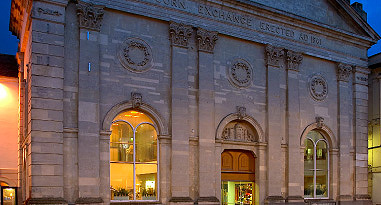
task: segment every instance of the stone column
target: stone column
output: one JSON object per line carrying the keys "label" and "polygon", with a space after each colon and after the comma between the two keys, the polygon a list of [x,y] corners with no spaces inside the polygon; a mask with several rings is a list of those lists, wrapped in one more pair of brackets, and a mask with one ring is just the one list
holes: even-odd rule
{"label": "stone column", "polygon": [[99,131],[101,127],[99,116],[99,40],[99,32],[104,12],[102,7],[80,1],[77,5],[77,14],[79,19],[80,33],[79,55],[78,100],[78,175],[79,197],[75,203],[102,203],[103,201],[100,195],[100,136]]}
{"label": "stone column", "polygon": [[348,82],[352,76],[352,67],[349,65],[339,64],[337,69],[338,91],[338,128],[339,154],[339,196],[338,200],[343,203],[346,201],[353,201],[353,173],[351,165],[352,157],[351,159],[352,140],[352,136],[350,124],[350,116],[351,108],[350,103],[352,100],[352,94]]}
{"label": "stone column", "polygon": [[287,173],[288,185],[288,194],[287,201],[295,203],[300,202],[304,203],[303,191],[304,183],[304,178],[300,176],[304,176],[304,155],[300,151],[300,108],[299,85],[299,76],[300,64],[302,63],[303,57],[301,53],[293,52],[295,51],[288,50],[286,54],[287,68],[287,106],[288,138],[288,163],[287,161],[288,167]]}
{"label": "stone column", "polygon": [[64,110],[63,121],[64,131],[63,135],[64,157],[63,156],[64,166],[63,170],[64,176],[64,198],[70,203],[74,203],[78,198],[78,144],[78,73],[79,51],[79,28],[76,9],[77,9],[76,4],[72,2],[69,2],[66,8],[65,23],[65,39],[64,43],[65,47],[64,91],[63,110]]}
{"label": "stone column", "polygon": [[216,198],[215,181],[216,175],[215,164],[216,162],[214,156],[215,148],[214,101],[214,79],[213,52],[215,44],[218,38],[217,36],[217,32],[208,31],[198,27],[197,32],[198,60],[199,85],[198,100],[198,108],[199,148],[199,197],[197,200],[199,205],[206,204],[219,204],[219,200]]}
{"label": "stone column", "polygon": [[284,198],[281,196],[282,180],[282,169],[280,165],[282,163],[281,158],[281,133],[282,133],[280,129],[281,125],[281,98],[280,100],[281,91],[279,82],[281,77],[279,71],[284,68],[282,62],[283,60],[284,50],[285,49],[268,45],[267,44],[265,52],[267,69],[267,115],[268,137],[267,156],[268,156],[267,160],[268,166],[267,173],[268,177],[267,190],[267,197],[265,202],[269,204],[275,203],[284,202]]}
{"label": "stone column", "polygon": [[354,83],[355,121],[355,179],[356,185],[355,194],[356,200],[364,200],[369,201],[370,197],[368,194],[368,76],[370,73],[369,68],[355,67],[354,74]]}
{"label": "stone column", "polygon": [[187,78],[188,55],[189,39],[192,35],[192,27],[181,23],[171,22],[169,30],[171,43],[171,118],[172,140],[171,167],[171,192],[172,196],[170,200],[169,199],[170,204],[193,204],[193,201],[190,197],[190,192],[189,188],[190,184],[189,175],[189,136],[190,134],[188,118],[189,110],[188,89]]}
{"label": "stone column", "polygon": [[[26,23],[31,26],[29,39],[30,47],[26,48],[26,55],[30,55],[27,77],[28,93],[28,127],[28,135],[25,142],[26,160],[26,165],[25,170],[27,173],[26,183],[27,191],[26,195],[28,204],[47,203],[51,204],[60,203],[67,203],[63,198],[63,117],[63,94],[64,50],[63,42],[64,38],[65,8],[66,4],[57,2],[51,3],[48,1],[33,1],[31,16],[31,22]],[[28,33],[24,36],[28,39]]]}

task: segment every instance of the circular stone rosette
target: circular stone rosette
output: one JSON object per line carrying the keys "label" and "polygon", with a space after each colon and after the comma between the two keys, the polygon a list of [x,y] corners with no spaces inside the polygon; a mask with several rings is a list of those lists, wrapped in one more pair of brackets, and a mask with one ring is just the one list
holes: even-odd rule
{"label": "circular stone rosette", "polygon": [[324,100],[327,96],[328,92],[328,85],[325,79],[325,78],[320,75],[315,75],[311,77],[309,81],[309,90],[311,95],[315,100],[320,101]]}
{"label": "circular stone rosette", "polygon": [[131,71],[136,72],[144,72],[152,68],[153,64],[153,58],[152,51],[150,47],[146,42],[141,39],[137,38],[127,38],[122,44],[119,49],[118,53],[118,57],[123,67]]}
{"label": "circular stone rosette", "polygon": [[252,69],[250,65],[246,60],[240,59],[236,59],[228,69],[228,78],[230,82],[233,85],[239,88],[245,88],[250,86],[252,81]]}

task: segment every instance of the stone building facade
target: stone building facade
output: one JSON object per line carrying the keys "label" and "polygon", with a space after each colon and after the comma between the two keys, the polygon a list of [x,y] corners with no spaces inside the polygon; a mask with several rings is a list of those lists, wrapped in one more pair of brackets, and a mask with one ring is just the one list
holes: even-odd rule
{"label": "stone building facade", "polygon": [[70,1],[66,0],[13,0],[10,29],[20,40],[18,56],[24,94],[20,104],[25,113],[20,120],[20,201],[29,204],[49,203],[54,204],[136,203],[151,204],[267,204],[279,203],[302,204],[313,201],[325,203],[356,204],[369,204],[367,173],[367,145],[368,87],[367,49],[380,38],[361,15],[344,0],[285,1],[273,0],[218,0],[214,1],[182,0],[141,0],[137,1],[115,0]]}

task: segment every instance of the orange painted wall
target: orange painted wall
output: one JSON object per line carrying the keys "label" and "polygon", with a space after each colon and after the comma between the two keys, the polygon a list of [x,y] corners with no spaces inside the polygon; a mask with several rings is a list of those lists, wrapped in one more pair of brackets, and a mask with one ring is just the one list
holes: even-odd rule
{"label": "orange painted wall", "polygon": [[18,99],[18,79],[16,78],[0,77],[0,169],[17,169],[18,151],[18,108],[19,104]]}

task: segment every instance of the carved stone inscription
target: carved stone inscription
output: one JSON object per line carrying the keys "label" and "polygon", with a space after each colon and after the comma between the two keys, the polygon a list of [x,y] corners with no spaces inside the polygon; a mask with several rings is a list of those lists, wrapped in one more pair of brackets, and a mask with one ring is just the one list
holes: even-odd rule
{"label": "carved stone inscription", "polygon": [[317,46],[323,46],[323,39],[311,33],[304,32],[281,25],[264,21],[259,19],[255,16],[235,11],[222,6],[213,6],[188,0],[147,0],[145,1],[154,2],[162,6],[173,8],[188,12],[192,14],[201,16],[236,25],[263,32],[269,33],[274,35],[292,39],[301,42]]}
{"label": "carved stone inscription", "polygon": [[210,17],[215,18],[226,21],[244,26],[251,27],[252,25],[252,19],[249,17],[235,13],[227,11],[213,7],[208,6],[200,4],[198,6],[198,13],[204,15],[206,15]]}
{"label": "carved stone inscription", "polygon": [[38,10],[38,14],[39,13],[55,16],[60,16],[63,14],[58,11],[55,11],[50,9],[44,8],[38,8],[37,12]]}

